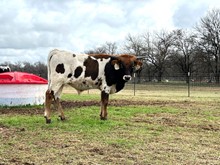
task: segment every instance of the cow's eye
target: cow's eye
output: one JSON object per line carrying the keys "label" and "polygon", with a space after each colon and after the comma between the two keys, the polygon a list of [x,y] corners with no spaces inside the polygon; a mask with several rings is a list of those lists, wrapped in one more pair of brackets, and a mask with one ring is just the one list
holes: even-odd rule
{"label": "cow's eye", "polygon": [[121,62],[120,67],[120,68],[124,68],[124,66]]}

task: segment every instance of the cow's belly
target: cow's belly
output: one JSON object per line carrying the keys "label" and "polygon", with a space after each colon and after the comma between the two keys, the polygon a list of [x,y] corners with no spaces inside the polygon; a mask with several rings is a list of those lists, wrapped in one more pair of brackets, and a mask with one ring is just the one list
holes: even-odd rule
{"label": "cow's belly", "polygon": [[72,81],[71,83],[67,83],[71,86],[76,89],[78,93],[82,93],[80,92],[91,89],[98,89],[102,91],[105,91],[107,93],[112,94],[116,93],[116,87],[115,85],[109,86],[106,85],[108,84],[101,82],[103,83],[97,83],[97,81],[91,81],[79,80],[81,81],[77,80],[79,81]]}
{"label": "cow's belly", "polygon": [[68,84],[77,90],[78,91],[82,91],[90,89],[100,89],[98,87],[92,84],[79,84],[73,83],[75,84],[71,83],[72,84]]}
{"label": "cow's belly", "polygon": [[92,89],[100,89],[99,84],[98,84],[93,81],[90,81],[81,80],[77,81],[73,81],[69,83],[67,83],[78,91],[78,93],[79,93],[85,90]]}

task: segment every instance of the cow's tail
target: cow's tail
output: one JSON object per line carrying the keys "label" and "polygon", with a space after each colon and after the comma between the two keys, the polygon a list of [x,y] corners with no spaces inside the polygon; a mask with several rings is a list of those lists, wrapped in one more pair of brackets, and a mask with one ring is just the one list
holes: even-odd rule
{"label": "cow's tail", "polygon": [[51,87],[51,67],[50,63],[51,65],[51,60],[53,56],[57,50],[55,49],[51,51],[50,52],[48,55],[47,64],[48,78],[48,88],[50,91]]}

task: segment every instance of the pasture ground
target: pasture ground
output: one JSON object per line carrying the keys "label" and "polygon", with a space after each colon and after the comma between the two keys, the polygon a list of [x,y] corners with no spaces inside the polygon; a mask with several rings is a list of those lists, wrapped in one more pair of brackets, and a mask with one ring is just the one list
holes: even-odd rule
{"label": "pasture ground", "polygon": [[74,90],[67,87],[64,91],[62,102],[67,120],[64,122],[57,120],[58,113],[53,109],[52,123],[47,125],[43,117],[43,106],[21,107],[0,107],[0,165],[18,165],[22,164],[26,165],[73,164],[83,165],[96,164],[132,164],[142,165],[151,164],[216,164],[220,164],[220,90],[218,87],[214,88],[201,87],[195,88],[191,91],[191,97],[187,97],[187,90],[184,86],[173,88],[166,86],[160,86],[149,85],[145,86],[136,86],[137,90],[134,97],[130,86],[127,86],[125,90],[110,97],[108,121],[103,121],[99,120],[99,101],[100,97],[97,90],[92,90],[85,92],[78,96]]}

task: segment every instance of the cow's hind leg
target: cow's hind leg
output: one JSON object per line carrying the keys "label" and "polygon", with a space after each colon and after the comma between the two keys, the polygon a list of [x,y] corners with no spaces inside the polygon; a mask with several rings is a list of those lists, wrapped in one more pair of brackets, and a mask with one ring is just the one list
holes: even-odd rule
{"label": "cow's hind leg", "polygon": [[107,107],[109,99],[109,94],[104,91],[102,91],[101,94],[101,108],[100,119],[103,120],[107,120]]}
{"label": "cow's hind leg", "polygon": [[59,89],[54,96],[55,98],[54,97],[55,103],[55,105],[57,109],[60,114],[59,116],[61,120],[65,120],[65,118],[63,110],[60,102],[60,98],[64,85],[61,85]]}
{"label": "cow's hind leg", "polygon": [[54,92],[48,89],[46,92],[45,97],[45,106],[44,104],[45,108],[44,116],[46,120],[46,123],[51,123],[51,117],[50,119],[51,109],[52,100],[54,97]]}
{"label": "cow's hind leg", "polygon": [[55,102],[58,112],[61,114],[59,116],[62,121],[66,119],[64,115],[64,113],[61,105],[60,100],[61,99],[57,98],[56,97]]}

